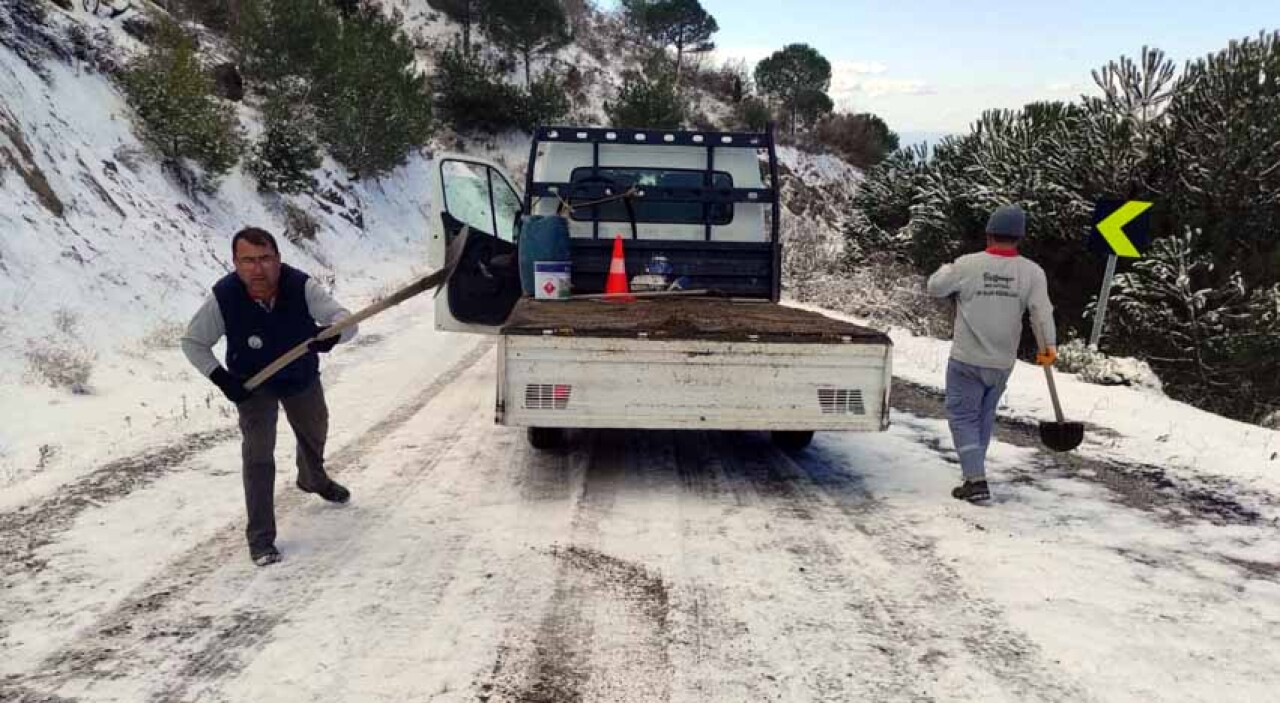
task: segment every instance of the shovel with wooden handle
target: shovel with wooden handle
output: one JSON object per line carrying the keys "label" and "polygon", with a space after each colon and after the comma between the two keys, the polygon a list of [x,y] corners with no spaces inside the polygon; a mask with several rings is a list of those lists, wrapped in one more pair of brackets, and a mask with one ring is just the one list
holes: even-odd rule
{"label": "shovel with wooden handle", "polygon": [[448,248],[445,266],[402,288],[386,298],[332,324],[313,337],[300,343],[247,380],[243,385],[246,389],[251,391],[262,385],[276,373],[294,361],[308,353],[308,345],[314,341],[321,341],[338,335],[344,330],[430,289],[441,289],[448,281],[459,262],[469,235],[469,229],[465,224]]}
{"label": "shovel with wooden handle", "polygon": [[1068,422],[1064,420],[1063,414],[1050,364],[1045,364],[1044,369],[1057,422],[1041,422],[1039,427],[1041,439],[1044,445],[1055,451],[1062,452],[1071,451],[1080,445],[1083,439],[1083,424],[1079,422]]}

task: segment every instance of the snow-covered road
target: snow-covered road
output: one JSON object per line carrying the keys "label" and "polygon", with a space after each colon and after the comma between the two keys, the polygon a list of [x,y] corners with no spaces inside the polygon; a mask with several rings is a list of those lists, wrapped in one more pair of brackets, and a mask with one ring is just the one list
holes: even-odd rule
{"label": "snow-covered road", "polygon": [[231,422],[179,436],[134,456],[105,461],[0,518],[0,699],[7,701],[1085,701],[1269,701],[1280,688],[1280,582],[1275,497],[1215,480],[1170,482],[1156,467],[1088,456],[1052,457],[1037,448],[1027,427],[1005,421],[992,460],[998,501],[986,508],[960,504],[946,496],[957,475],[934,391],[900,382],[891,431],[872,435],[821,435],[808,451],[788,456],[756,433],[578,432],[567,450],[543,454],[528,448],[522,431],[493,425],[494,349],[485,339],[433,332],[425,303],[405,306],[363,326],[361,344],[335,352],[325,374],[333,417],[331,471],[354,492],[353,503],[337,509],[293,489],[289,435],[280,438],[277,508],[283,563],[256,569],[243,546],[237,434]]}

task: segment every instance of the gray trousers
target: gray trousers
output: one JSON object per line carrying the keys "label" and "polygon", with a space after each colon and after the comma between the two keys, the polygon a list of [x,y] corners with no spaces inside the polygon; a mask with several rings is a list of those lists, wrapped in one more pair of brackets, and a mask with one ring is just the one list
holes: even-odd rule
{"label": "gray trousers", "polygon": [[328,428],[328,412],[321,383],[317,378],[307,389],[298,394],[280,398],[267,389],[259,389],[248,399],[237,405],[242,436],[242,473],[248,520],[246,534],[251,553],[255,554],[274,545],[276,534],[274,507],[275,462],[274,455],[277,433],[278,409],[282,405],[297,442],[297,483],[308,489],[320,488],[330,480],[324,469],[324,452]]}
{"label": "gray trousers", "polygon": [[980,367],[951,359],[947,367],[945,405],[952,435],[965,480],[985,480],[985,457],[993,432],[998,404],[1012,370]]}

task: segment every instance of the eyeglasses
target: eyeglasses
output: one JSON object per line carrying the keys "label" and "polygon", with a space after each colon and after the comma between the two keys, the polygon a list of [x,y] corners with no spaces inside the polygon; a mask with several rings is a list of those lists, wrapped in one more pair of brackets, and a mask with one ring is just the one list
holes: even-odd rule
{"label": "eyeglasses", "polygon": [[271,264],[278,259],[279,256],[272,254],[255,257],[236,257],[236,264],[248,267],[263,266]]}

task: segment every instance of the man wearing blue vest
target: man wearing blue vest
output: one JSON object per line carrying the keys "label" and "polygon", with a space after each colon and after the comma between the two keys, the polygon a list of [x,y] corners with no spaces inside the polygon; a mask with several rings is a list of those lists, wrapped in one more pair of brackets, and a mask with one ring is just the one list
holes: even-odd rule
{"label": "man wearing blue vest", "polygon": [[[339,336],[309,344],[310,352],[288,365],[251,393],[241,384],[295,346],[314,337],[318,332],[349,314],[310,276],[281,262],[278,247],[272,235],[259,228],[247,228],[234,235],[232,245],[235,270],[215,283],[211,294],[190,322],[181,344],[186,358],[237,406],[242,437],[242,470],[248,521],[246,532],[251,558],[259,567],[275,563],[282,557],[275,546],[276,530],[274,511],[275,447],[279,406],[283,408],[297,441],[297,487],[333,503],[347,503],[351,493],[328,476],[324,468],[324,451],[328,428],[328,412],[320,380],[318,355],[356,336],[356,326],[345,329]],[[212,348],[224,334],[227,340],[225,369],[216,359]]]}
{"label": "man wearing blue vest", "polygon": [[940,268],[926,281],[929,295],[951,298],[956,302],[953,341],[946,377],[945,406],[964,481],[952,491],[953,498],[980,503],[991,499],[985,472],[985,458],[995,425],[997,407],[1015,363],[1024,312],[1029,312],[1032,330],[1038,345],[1037,364],[1052,365],[1056,359],[1056,333],[1045,273],[1040,266],[1018,254],[1018,246],[1026,233],[1026,214],[1018,206],[1002,206],[991,213],[986,228],[987,250],[966,255]]}

